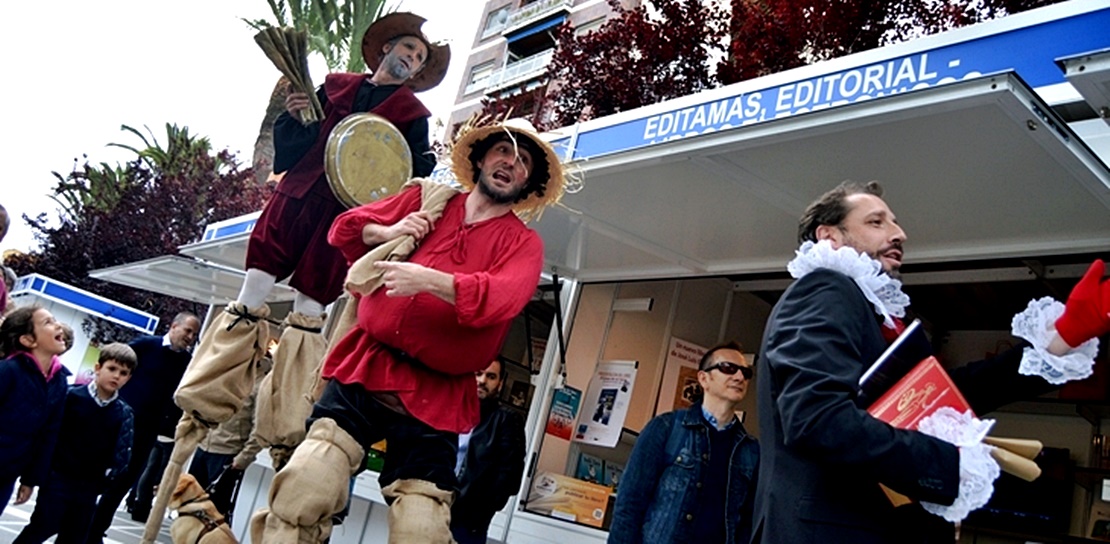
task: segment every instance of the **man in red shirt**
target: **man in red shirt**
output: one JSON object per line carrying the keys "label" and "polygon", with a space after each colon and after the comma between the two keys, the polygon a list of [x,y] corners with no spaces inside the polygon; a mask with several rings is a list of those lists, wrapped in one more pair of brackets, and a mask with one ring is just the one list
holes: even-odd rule
{"label": "man in red shirt", "polygon": [[555,150],[528,129],[501,125],[472,129],[458,139],[451,156],[456,179],[470,191],[451,196],[437,221],[422,208],[422,186],[413,186],[392,197],[350,210],[338,216],[327,238],[351,262],[383,243],[408,234],[419,243],[406,262],[379,261],[374,265],[383,271],[381,287],[358,299],[357,325],[335,345],[322,370],[329,382],[313,410],[308,435],[273,481],[267,515],[256,515],[251,531],[253,541],[293,541],[301,531],[318,538],[320,528],[347,500],[347,479],[363,467],[366,447],[384,438],[389,446],[379,483],[390,504],[390,542],[452,543],[449,527],[450,507],[457,485],[455,469],[458,434],[472,430],[479,421],[479,404],[473,376],[497,356],[511,322],[533,295],[544,262],[541,238],[518,217],[537,213],[560,198],[565,179]]}

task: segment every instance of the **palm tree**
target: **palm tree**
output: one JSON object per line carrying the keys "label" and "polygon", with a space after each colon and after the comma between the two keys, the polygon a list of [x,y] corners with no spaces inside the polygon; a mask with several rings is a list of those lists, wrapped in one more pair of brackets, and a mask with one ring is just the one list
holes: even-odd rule
{"label": "palm tree", "polygon": [[[360,47],[362,35],[370,24],[383,14],[385,0],[353,0],[342,2],[330,0],[267,0],[276,23],[264,20],[244,21],[256,31],[271,26],[289,26],[307,32],[309,50],[323,56],[330,72],[341,70],[349,72],[363,72],[366,67]],[[264,183],[271,177],[274,151],[272,135],[274,122],[284,109],[284,103],[288,90],[287,82],[283,77],[278,80],[270,97],[255,145],[252,161],[256,181]]]}

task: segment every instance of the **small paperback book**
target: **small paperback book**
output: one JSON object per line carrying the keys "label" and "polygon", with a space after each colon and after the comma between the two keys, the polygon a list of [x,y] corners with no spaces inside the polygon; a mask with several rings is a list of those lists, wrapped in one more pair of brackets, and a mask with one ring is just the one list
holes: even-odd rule
{"label": "small paperback book", "polygon": [[616,492],[619,486],[620,478],[624,470],[624,465],[622,464],[610,461],[604,461],[604,479],[603,484],[608,486]]}
{"label": "small paperback book", "polygon": [[596,456],[584,452],[580,453],[575,476],[577,479],[595,483],[602,483],[604,476],[602,459]]}

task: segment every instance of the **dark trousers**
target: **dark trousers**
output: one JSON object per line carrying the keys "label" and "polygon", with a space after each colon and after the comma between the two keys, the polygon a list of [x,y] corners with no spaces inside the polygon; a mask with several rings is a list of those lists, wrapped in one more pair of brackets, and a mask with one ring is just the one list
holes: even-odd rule
{"label": "dark trousers", "polygon": [[133,499],[132,516],[133,521],[145,523],[152,508],[155,496],[155,488],[160,484],[163,473],[171,457],[174,443],[157,441],[151,451],[144,470],[131,491]]}
{"label": "dark trousers", "polygon": [[97,503],[91,526],[89,530],[89,543],[99,543],[106,534],[113,521],[115,513],[123,499],[139,478],[146,466],[150,452],[153,447],[156,437],[153,431],[149,433],[142,432],[136,424],[135,439],[127,469],[110,483],[107,488],[101,495]]}
{"label": "dark trousers", "polygon": [[227,467],[229,467],[234,459],[234,455],[226,454],[211,453],[199,448],[195,452],[191,463],[188,469],[188,473],[194,476],[201,487],[207,489],[216,478],[220,476]]}
{"label": "dark trousers", "polygon": [[329,380],[307,423],[309,427],[316,419],[331,418],[357,441],[365,451],[369,451],[371,445],[383,439],[387,440],[387,450],[379,481],[382,488],[399,479],[415,479],[428,481],[445,490],[457,491],[458,483],[454,470],[456,462],[458,438],[456,433],[437,430],[413,417],[395,412],[377,400],[359,384],[341,384],[334,380]]}
{"label": "dark trousers", "polygon": [[35,507],[28,524],[16,538],[12,544],[39,544],[56,534],[55,544],[83,544],[86,540],[96,504],[99,487],[91,483],[68,482],[65,478],[53,472],[48,479],[47,483],[40,487],[36,501]]}
{"label": "dark trousers", "polygon": [[487,540],[488,527],[484,529],[471,528],[452,523],[451,530],[452,535],[457,544],[485,544]]}

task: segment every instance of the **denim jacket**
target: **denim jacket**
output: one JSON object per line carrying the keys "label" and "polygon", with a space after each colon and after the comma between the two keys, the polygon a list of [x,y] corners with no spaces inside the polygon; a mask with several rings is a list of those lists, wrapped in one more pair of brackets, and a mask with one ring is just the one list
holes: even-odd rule
{"label": "denim jacket", "polygon": [[747,434],[740,423],[727,475],[705,474],[709,450],[708,425],[701,414],[702,408],[699,402],[688,409],[663,414],[653,419],[644,429],[638,439],[621,480],[608,540],[608,544],[639,543],[684,543],[690,540],[687,524],[700,522],[696,512],[692,511],[703,481],[709,478],[727,478],[728,493],[725,503],[727,544],[746,544],[750,536],[759,450],[756,440]]}

